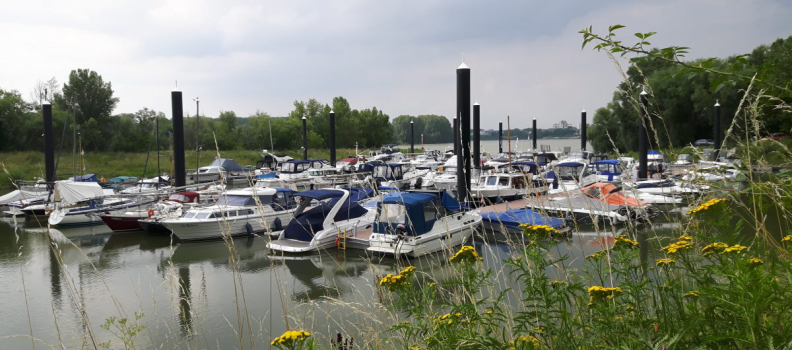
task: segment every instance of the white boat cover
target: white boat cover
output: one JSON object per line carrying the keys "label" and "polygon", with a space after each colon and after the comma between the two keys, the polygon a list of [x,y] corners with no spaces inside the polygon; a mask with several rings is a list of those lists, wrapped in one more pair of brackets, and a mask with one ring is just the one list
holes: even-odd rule
{"label": "white boat cover", "polygon": [[37,192],[21,190],[15,190],[4,195],[0,197],[0,205],[5,205],[19,200],[30,199],[34,198],[46,193],[47,192]]}
{"label": "white boat cover", "polygon": [[77,182],[57,181],[55,185],[54,197],[56,201],[60,201],[67,204],[73,204],[94,198],[103,196],[105,193],[99,184],[94,182]]}

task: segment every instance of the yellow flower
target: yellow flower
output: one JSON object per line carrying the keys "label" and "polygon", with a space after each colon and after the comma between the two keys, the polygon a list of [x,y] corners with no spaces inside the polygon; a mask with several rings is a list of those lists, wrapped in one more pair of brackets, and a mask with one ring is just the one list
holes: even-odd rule
{"label": "yellow flower", "polygon": [[556,288],[563,286],[566,283],[563,281],[558,280],[554,280],[550,282],[551,287]]}
{"label": "yellow flower", "polygon": [[613,248],[613,249],[630,248],[634,248],[639,246],[639,243],[636,241],[628,238],[624,236],[616,236],[615,238],[615,242]]}
{"label": "yellow flower", "polygon": [[688,298],[698,298],[700,294],[700,292],[698,291],[689,291],[689,292],[683,295],[683,297]]}
{"label": "yellow flower", "polygon": [[669,255],[673,255],[682,250],[686,250],[691,248],[692,244],[691,240],[681,238],[686,236],[682,236],[679,241],[670,244],[660,249],[664,252]]}
{"label": "yellow flower", "polygon": [[596,252],[586,257],[586,259],[598,259],[606,255],[607,253],[607,251],[606,250],[602,250],[597,252]]}
{"label": "yellow flower", "polygon": [[593,306],[596,301],[607,299],[613,299],[617,296],[623,293],[620,287],[609,287],[595,286],[591,286],[588,290],[588,294],[590,295],[590,299],[589,306]]}
{"label": "yellow flower", "polygon": [[683,241],[691,241],[694,239],[690,236],[686,235],[681,235],[683,236],[678,237],[678,240]]}
{"label": "yellow flower", "polygon": [[271,345],[281,344],[288,343],[294,343],[303,341],[312,335],[310,332],[304,331],[286,331],[284,334],[276,338],[271,341]]}
{"label": "yellow flower", "polygon": [[519,336],[513,343],[518,344],[522,343],[524,344],[529,343],[534,347],[539,347],[540,345],[540,341],[536,337],[529,335],[522,335],[524,336]]}
{"label": "yellow flower", "polygon": [[548,225],[537,225],[523,224],[519,226],[522,230],[524,234],[530,236],[534,239],[539,239],[557,237],[561,237],[561,232],[558,230]]}
{"label": "yellow flower", "polygon": [[409,266],[400,272],[400,275],[407,276],[409,276],[414,273],[415,269],[415,267],[413,266]]}
{"label": "yellow flower", "polygon": [[479,257],[474,247],[470,246],[463,246],[456,254],[448,260],[453,263],[466,261],[467,262],[474,262],[483,260],[483,258]]}
{"label": "yellow flower", "polygon": [[725,247],[724,253],[742,253],[744,250],[749,249],[745,246],[741,246],[743,245],[736,244],[736,245],[726,248]]}
{"label": "yellow flower", "polygon": [[663,259],[658,259],[656,262],[656,266],[668,266],[676,264],[674,259],[666,258],[661,258]]}
{"label": "yellow flower", "polygon": [[726,202],[728,198],[714,198],[695,208],[688,211],[688,215],[693,215],[702,212],[706,211],[711,207],[720,203]]}
{"label": "yellow flower", "polygon": [[703,255],[705,256],[716,253],[721,253],[728,248],[729,248],[729,245],[724,243],[719,242],[715,242],[707,245],[702,250]]}
{"label": "yellow flower", "polygon": [[781,240],[783,242],[792,242],[792,235],[788,235],[784,236]]}
{"label": "yellow flower", "polygon": [[764,264],[764,261],[762,259],[756,258],[751,258],[748,260],[748,264],[755,267],[760,265]]}

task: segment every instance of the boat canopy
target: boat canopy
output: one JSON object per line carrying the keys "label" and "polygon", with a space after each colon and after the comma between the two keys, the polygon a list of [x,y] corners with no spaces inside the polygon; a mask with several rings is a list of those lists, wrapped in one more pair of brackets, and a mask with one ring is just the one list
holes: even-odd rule
{"label": "boat canopy", "polygon": [[178,192],[170,194],[167,200],[182,203],[198,203],[200,196],[197,192]]}
{"label": "boat canopy", "polygon": [[530,161],[522,161],[520,162],[514,162],[512,163],[512,167],[516,167],[520,168],[521,171],[526,172],[533,174],[538,174],[538,166],[536,162]]}
{"label": "boat canopy", "polygon": [[133,182],[137,182],[139,178],[132,176],[118,176],[112,178],[108,180],[110,183],[116,183]]}
{"label": "boat canopy", "polygon": [[563,219],[551,217],[541,214],[529,209],[510,209],[503,212],[489,212],[481,214],[483,220],[495,224],[502,224],[508,227],[517,227],[522,224],[537,225],[546,225],[557,229],[563,227],[565,223]]}
{"label": "boat canopy", "polygon": [[[331,190],[309,190],[296,193],[295,195],[298,196],[320,200],[331,199],[328,201],[324,202],[297,215],[287,226],[284,231],[284,238],[308,242],[312,240],[315,233],[324,229],[324,223],[332,210],[338,203],[345,192],[338,190]],[[359,205],[358,201],[367,197],[368,192],[356,189],[350,189],[350,196],[343,202],[333,218],[334,221],[343,221],[361,217],[369,211]]]}
{"label": "boat canopy", "polygon": [[223,168],[226,172],[241,172],[245,169],[242,167],[232,159],[221,158],[217,158],[208,166],[211,167],[218,166]]}
{"label": "boat canopy", "polygon": [[606,159],[595,162],[593,165],[599,173],[601,175],[608,176],[608,181],[613,181],[616,176],[620,176],[623,171],[620,165],[619,160],[615,159]]}
{"label": "boat canopy", "polygon": [[462,205],[451,196],[444,192],[397,192],[386,195],[378,205],[378,217],[374,232],[383,233],[390,231],[402,224],[405,229],[404,234],[416,236],[430,231],[437,219],[445,216],[445,211],[455,212],[462,209]]}
{"label": "boat canopy", "polygon": [[86,175],[81,175],[73,177],[74,182],[97,182],[98,184],[99,180],[95,174],[84,174]]}
{"label": "boat canopy", "polygon": [[55,201],[60,201],[67,204],[73,204],[103,196],[105,194],[101,186],[95,182],[82,182],[60,181],[55,182]]}

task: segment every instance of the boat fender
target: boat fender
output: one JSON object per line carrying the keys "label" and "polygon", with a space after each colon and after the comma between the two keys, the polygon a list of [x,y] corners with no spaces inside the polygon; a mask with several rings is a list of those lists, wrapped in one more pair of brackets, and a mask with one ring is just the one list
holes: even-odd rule
{"label": "boat fender", "polygon": [[149,209],[147,215],[148,213],[148,218],[150,219],[154,215],[154,211],[153,209]]}
{"label": "boat fender", "polygon": [[252,225],[248,222],[247,224],[246,222],[245,228],[248,236],[254,236],[253,229]]}

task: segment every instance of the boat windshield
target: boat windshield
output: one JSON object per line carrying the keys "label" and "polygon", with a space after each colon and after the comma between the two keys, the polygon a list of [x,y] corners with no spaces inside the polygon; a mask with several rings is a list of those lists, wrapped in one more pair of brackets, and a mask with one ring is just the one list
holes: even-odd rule
{"label": "boat windshield", "polygon": [[557,172],[559,176],[563,179],[575,179],[579,177],[580,175],[581,167],[575,166],[561,166],[557,168]]}
{"label": "boat windshield", "polygon": [[406,211],[406,207],[402,205],[398,204],[382,204],[378,220],[382,222],[400,224],[406,224],[407,218]]}
{"label": "boat windshield", "polygon": [[[218,199],[217,203],[218,205],[233,206],[256,206],[256,202],[253,196],[247,195],[223,195]],[[262,205],[271,203],[271,196],[262,195],[258,197]]]}
{"label": "boat windshield", "polygon": [[443,170],[443,174],[455,175],[457,172],[457,171],[456,167],[448,167]]}
{"label": "boat windshield", "polygon": [[281,164],[280,169],[281,172],[291,173],[302,172],[306,170],[310,164],[306,163],[295,163],[287,162]]}
{"label": "boat windshield", "polygon": [[189,212],[183,217],[189,219],[196,217],[196,213],[194,212]]}
{"label": "boat windshield", "polygon": [[508,187],[509,185],[509,177],[499,177],[498,181],[498,185],[500,186],[504,186]]}
{"label": "boat windshield", "polygon": [[486,185],[491,186],[493,186],[497,184],[497,176],[488,176],[486,180]]}

